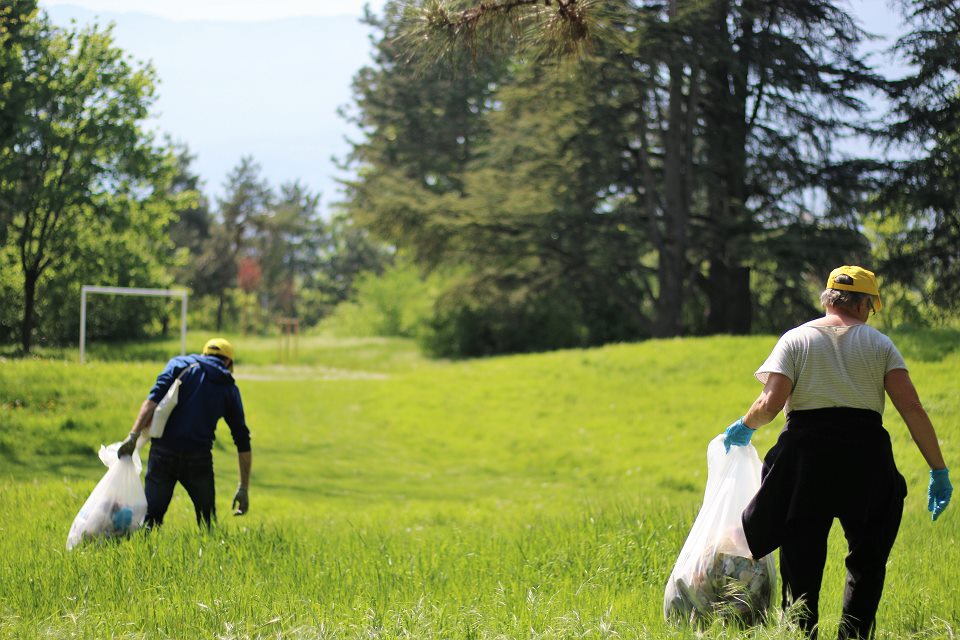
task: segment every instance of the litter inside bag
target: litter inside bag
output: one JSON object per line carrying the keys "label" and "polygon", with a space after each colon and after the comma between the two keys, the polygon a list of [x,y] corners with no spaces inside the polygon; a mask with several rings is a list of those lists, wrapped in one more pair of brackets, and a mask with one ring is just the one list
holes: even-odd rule
{"label": "litter inside bag", "polygon": [[736,619],[748,624],[759,622],[772,603],[776,587],[776,568],[772,554],[758,560],[753,559],[745,538],[741,521],[741,514],[760,486],[761,463],[753,445],[734,447],[727,454],[721,434],[708,445],[708,478],[703,504],[667,583],[664,600],[664,615],[666,619],[682,620],[695,624],[707,623],[717,617]]}
{"label": "litter inside bag", "polygon": [[122,443],[100,446],[99,457],[108,469],[80,510],[73,522],[67,538],[66,549],[70,550],[81,542],[127,535],[139,529],[145,516],[147,505],[143,486],[140,480],[141,464],[139,450],[145,440],[141,439],[137,444],[137,449],[131,457],[117,458],[117,450]]}

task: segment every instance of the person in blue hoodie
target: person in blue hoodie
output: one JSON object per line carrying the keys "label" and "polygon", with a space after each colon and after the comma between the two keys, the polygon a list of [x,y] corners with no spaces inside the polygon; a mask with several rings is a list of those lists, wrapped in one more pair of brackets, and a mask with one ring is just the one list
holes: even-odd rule
{"label": "person in blue hoodie", "polygon": [[157,406],[176,379],[180,378],[179,400],[168,418],[161,438],[152,438],[145,479],[147,506],[145,526],[149,528],[161,525],[178,482],[185,488],[193,503],[198,523],[209,528],[215,516],[215,492],[212,450],[217,423],[222,417],[228,426],[238,453],[240,482],[233,501],[234,515],[242,515],[250,509],[248,492],[252,458],[249,429],[246,424],[240,393],[232,374],[235,354],[233,346],[226,339],[214,338],[206,343],[201,354],[173,357],[160,374],[140,410],[129,435],[118,450],[118,456],[132,455],[142,433],[149,430]]}

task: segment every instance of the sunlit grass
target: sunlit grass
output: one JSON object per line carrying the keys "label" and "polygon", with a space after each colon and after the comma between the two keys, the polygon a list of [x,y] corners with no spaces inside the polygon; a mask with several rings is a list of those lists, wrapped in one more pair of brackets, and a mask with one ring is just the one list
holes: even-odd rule
{"label": "sunlit grass", "polygon": [[[371,371],[410,370],[424,360],[412,341],[390,338],[373,337],[353,338],[336,338],[326,335],[307,334],[296,337],[239,335],[209,331],[198,331],[188,334],[185,353],[200,353],[206,340],[212,337],[225,337],[237,347],[237,365],[244,367],[295,367],[299,366]],[[178,335],[165,338],[158,338],[136,343],[93,342],[86,345],[85,362],[118,362],[127,363],[144,362],[163,363],[181,351],[181,342]],[[79,362],[79,349],[75,347],[49,347],[37,346],[30,359]],[[11,357],[18,349],[14,346],[0,347],[0,357]]]}
{"label": "sunlit grass", "polygon": [[[253,435],[254,461],[250,514],[239,519],[226,515],[238,472],[228,436],[215,446],[220,524],[210,536],[197,532],[188,498],[179,490],[163,531],[114,544],[91,545],[70,553],[63,549],[71,520],[104,470],[94,450],[124,436],[166,356],[136,357],[139,347],[122,346],[84,366],[68,360],[4,360],[0,371],[0,637],[572,638],[694,638],[693,631],[661,622],[664,585],[703,496],[706,442],[742,413],[761,388],[751,375],[773,345],[774,337],[688,339],[452,363],[424,361],[409,342],[301,338],[299,361],[278,367],[269,340],[232,337],[240,355],[237,374]],[[956,506],[932,524],[925,510],[926,467],[891,408],[886,415],[898,462],[911,487],[903,526],[890,563],[878,638],[950,638],[960,619]],[[943,336],[897,336],[942,438],[948,461],[956,456],[960,356]],[[835,633],[843,580],[843,540],[838,526],[833,533],[821,607],[825,639]],[[717,626],[703,633],[706,638],[795,638],[791,625],[774,619],[765,627],[747,631]],[[781,420],[753,438],[762,454],[774,442]]]}

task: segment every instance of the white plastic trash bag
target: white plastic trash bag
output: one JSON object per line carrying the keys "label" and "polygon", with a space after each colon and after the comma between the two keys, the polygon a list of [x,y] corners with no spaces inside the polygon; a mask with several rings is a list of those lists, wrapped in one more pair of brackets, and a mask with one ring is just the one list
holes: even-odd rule
{"label": "white plastic trash bag", "polygon": [[760,487],[761,462],[753,445],[731,447],[729,454],[725,451],[722,433],[711,441],[707,449],[708,475],[703,504],[667,583],[664,599],[664,615],[666,619],[683,620],[693,624],[706,623],[716,617],[736,618],[748,624],[757,622],[771,605],[776,588],[776,569],[773,554],[758,560],[753,559],[746,541],[741,520],[742,513]]}
{"label": "white plastic trash bag", "polygon": [[140,479],[141,465],[139,450],[145,440],[141,438],[132,457],[117,458],[117,450],[122,443],[118,442],[105,447],[101,445],[98,456],[108,469],[80,510],[73,522],[67,540],[66,549],[70,550],[82,541],[126,535],[140,528],[145,516],[147,507],[144,489]]}
{"label": "white plastic trash bag", "polygon": [[190,370],[198,366],[196,362],[184,368],[181,372],[173,381],[167,392],[163,398],[161,398],[154,411],[149,432],[150,437],[155,438],[161,438],[164,433],[166,424],[171,414],[178,404],[180,387],[182,383],[183,376]]}

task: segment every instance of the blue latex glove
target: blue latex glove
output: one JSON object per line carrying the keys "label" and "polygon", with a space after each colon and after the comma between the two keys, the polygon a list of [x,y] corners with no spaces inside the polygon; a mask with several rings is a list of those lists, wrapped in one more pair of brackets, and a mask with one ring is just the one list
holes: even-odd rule
{"label": "blue latex glove", "polygon": [[755,430],[745,425],[743,421],[743,417],[741,417],[727,428],[724,433],[724,443],[725,451],[729,453],[731,446],[746,446],[750,441]]}
{"label": "blue latex glove", "polygon": [[934,522],[946,508],[950,501],[952,494],[952,487],[949,477],[949,469],[930,470],[930,480],[928,488],[928,510],[932,515],[932,519]]}

